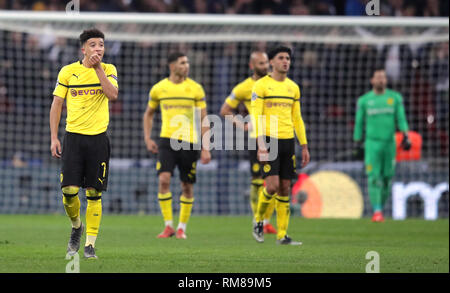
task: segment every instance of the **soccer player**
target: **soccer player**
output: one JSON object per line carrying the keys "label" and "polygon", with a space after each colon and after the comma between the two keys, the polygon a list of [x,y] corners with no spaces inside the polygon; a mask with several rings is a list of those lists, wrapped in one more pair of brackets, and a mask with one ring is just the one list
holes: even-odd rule
{"label": "soccer player", "polygon": [[[205,138],[210,129],[208,123],[204,123],[207,115],[204,89],[201,85],[188,77],[189,69],[189,61],[187,56],[180,52],[173,52],[168,57],[168,63],[170,71],[170,75],[153,86],[150,91],[148,105],[143,116],[143,127],[146,146],[149,151],[158,155],[156,167],[159,179],[158,192],[158,198],[165,225],[163,232],[159,234],[157,238],[169,238],[176,234],[176,238],[186,239],[186,227],[191,214],[194,199],[193,186],[196,181],[196,163],[200,155],[201,163],[208,164],[211,158],[209,147],[209,140]],[[172,202],[172,194],[170,190],[171,177],[176,166],[179,170],[182,192],[180,199],[180,211],[179,222],[176,233],[173,227]],[[158,145],[151,138],[152,122],[155,111],[159,105],[161,109],[162,125]],[[199,142],[196,123],[199,111],[202,123],[201,134],[204,139]],[[190,147],[178,149],[171,147],[178,142],[183,142]],[[193,148],[199,143],[201,144],[201,153]]]}
{"label": "soccer player", "polygon": [[[243,103],[251,116],[251,99],[252,89],[256,81],[267,74],[269,65],[267,55],[265,52],[257,51],[251,52],[249,66],[253,73],[253,75],[249,77],[234,87],[231,93],[222,105],[220,114],[224,117],[228,119],[234,124],[245,131],[249,130],[249,124],[243,124],[240,120],[235,117],[234,113],[240,103]],[[257,159],[257,151],[249,149],[248,154],[249,154],[251,177],[252,175],[250,190],[250,205],[255,219],[258,200],[258,196],[262,196],[262,193],[259,192],[263,187],[264,180],[262,178],[260,165]],[[270,224],[270,219],[273,213],[275,206],[275,198],[273,198],[264,216],[264,233],[271,234],[276,234],[277,232],[275,228]],[[250,135],[251,139],[256,139],[254,128],[251,128]]]}
{"label": "soccer player", "polygon": [[384,221],[382,210],[385,203],[390,194],[392,178],[395,172],[395,163],[396,151],[395,132],[397,126],[403,133],[403,139],[400,146],[407,151],[412,147],[408,137],[408,124],[406,118],[401,94],[397,92],[387,88],[387,79],[385,69],[376,69],[370,81],[372,85],[372,90],[360,97],[357,102],[356,118],[353,138],[355,142],[355,153],[362,153],[362,144],[363,132],[365,132],[364,151],[365,170],[368,177],[368,190],[373,212],[372,222],[380,222]]}
{"label": "soccer player", "polygon": [[[256,222],[253,228],[253,235],[257,242],[264,242],[263,216],[272,199],[276,198],[277,228],[277,243],[285,245],[301,245],[301,242],[293,241],[287,234],[290,212],[290,192],[291,180],[296,178],[295,133],[302,147],[302,168],[309,163],[310,157],[308,149],[305,126],[301,116],[300,101],[300,90],[298,85],[287,77],[291,62],[291,49],[284,46],[278,46],[268,52],[269,61],[272,69],[271,73],[255,82],[252,92],[252,113],[257,136],[258,158],[263,165],[262,170],[266,185],[262,190],[263,196],[259,199],[256,215]],[[269,161],[269,146],[275,146],[277,151],[275,159]],[[273,126],[273,120],[277,123]]]}
{"label": "soccer player", "polygon": [[[76,254],[80,246],[80,239],[83,232],[84,226],[80,218],[80,201],[78,195],[80,187],[86,189],[87,206],[86,213],[86,241],[83,255],[87,258],[97,258],[94,248],[99,229],[102,213],[102,205],[101,200],[102,192],[107,190],[110,150],[110,143],[106,133],[109,121],[109,101],[115,101],[118,97],[117,71],[114,65],[103,63],[102,60],[105,53],[104,40],[104,34],[97,29],[90,29],[82,32],[79,38],[83,59],[63,67],[59,73],[50,112],[51,150],[51,156],[62,159],[62,167],[60,176],[64,208],[71,221],[72,229],[67,251],[71,255]],[[66,128],[62,149],[58,136],[58,129],[64,100],[66,103],[67,111]]]}

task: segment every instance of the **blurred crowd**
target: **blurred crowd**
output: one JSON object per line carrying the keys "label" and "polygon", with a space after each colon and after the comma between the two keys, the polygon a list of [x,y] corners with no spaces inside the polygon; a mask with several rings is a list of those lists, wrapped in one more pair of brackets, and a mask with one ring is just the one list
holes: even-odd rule
{"label": "blurred crowd", "polygon": [[[0,9],[44,11],[64,11],[67,5],[77,1],[80,5],[80,11],[113,12],[143,12],[166,13],[201,13],[234,14],[263,14],[286,15],[338,15],[357,16],[366,15],[366,4],[371,0],[101,0],[97,1],[81,0],[68,1],[56,0],[0,0]],[[428,17],[449,16],[449,0],[379,0],[380,6],[380,16],[423,16]]]}

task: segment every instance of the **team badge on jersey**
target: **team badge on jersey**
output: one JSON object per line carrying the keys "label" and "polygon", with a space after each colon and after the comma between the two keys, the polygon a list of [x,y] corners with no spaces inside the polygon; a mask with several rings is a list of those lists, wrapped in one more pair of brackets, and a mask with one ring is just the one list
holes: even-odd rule
{"label": "team badge on jersey", "polygon": [[253,101],[256,100],[257,96],[258,95],[254,92],[252,92],[251,100]]}
{"label": "team badge on jersey", "polygon": [[393,105],[394,101],[394,99],[390,97],[387,99],[387,104],[389,105]]}

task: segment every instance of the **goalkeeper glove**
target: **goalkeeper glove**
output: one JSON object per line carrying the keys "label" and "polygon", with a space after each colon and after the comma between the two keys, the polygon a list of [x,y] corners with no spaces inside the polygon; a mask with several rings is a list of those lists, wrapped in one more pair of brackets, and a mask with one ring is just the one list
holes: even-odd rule
{"label": "goalkeeper glove", "polygon": [[408,137],[408,135],[405,131],[405,133],[403,133],[403,139],[400,145],[401,146],[403,150],[409,151],[410,150],[412,145],[411,144],[411,143]]}
{"label": "goalkeeper glove", "polygon": [[359,141],[355,141],[354,144],[352,154],[354,159],[357,160],[363,160],[364,158],[364,147],[363,143]]}

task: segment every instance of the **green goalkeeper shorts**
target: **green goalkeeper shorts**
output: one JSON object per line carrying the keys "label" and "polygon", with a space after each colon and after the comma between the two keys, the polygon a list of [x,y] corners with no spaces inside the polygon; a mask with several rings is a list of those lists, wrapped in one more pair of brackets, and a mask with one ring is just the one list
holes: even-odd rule
{"label": "green goalkeeper shorts", "polygon": [[395,172],[396,156],[396,147],[395,140],[389,141],[374,140],[370,139],[366,139],[365,144],[365,164],[366,174],[370,176],[383,177],[390,177],[394,176]]}

